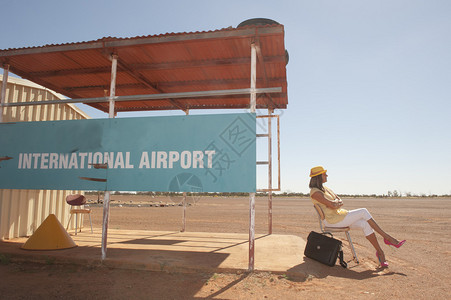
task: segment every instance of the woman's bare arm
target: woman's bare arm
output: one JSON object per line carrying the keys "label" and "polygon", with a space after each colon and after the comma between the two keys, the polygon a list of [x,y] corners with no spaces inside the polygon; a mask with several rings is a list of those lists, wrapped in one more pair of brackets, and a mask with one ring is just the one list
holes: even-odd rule
{"label": "woman's bare arm", "polygon": [[322,193],[318,191],[318,192],[313,193],[311,197],[317,201],[325,205],[330,208],[335,209],[336,209],[342,206],[343,204],[341,200],[340,200],[337,202],[326,199]]}

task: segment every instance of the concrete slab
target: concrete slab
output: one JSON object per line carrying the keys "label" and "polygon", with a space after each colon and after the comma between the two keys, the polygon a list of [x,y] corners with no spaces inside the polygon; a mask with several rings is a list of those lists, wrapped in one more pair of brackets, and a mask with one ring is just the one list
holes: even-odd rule
{"label": "concrete slab", "polygon": [[[108,236],[107,258],[101,262],[101,229],[94,229],[93,234],[88,229],[76,235],[70,234],[78,247],[70,249],[45,251],[35,251],[19,249],[27,238],[0,241],[0,254],[8,255],[11,259],[36,261],[48,263],[52,262],[78,264],[102,264],[116,268],[139,269],[170,272],[242,272],[247,271],[249,259],[248,234],[193,232],[146,231],[109,229]],[[299,266],[304,260],[305,241],[296,235],[256,235],[255,248],[255,271],[265,271],[280,274],[289,274],[296,277],[306,277],[305,273]]]}

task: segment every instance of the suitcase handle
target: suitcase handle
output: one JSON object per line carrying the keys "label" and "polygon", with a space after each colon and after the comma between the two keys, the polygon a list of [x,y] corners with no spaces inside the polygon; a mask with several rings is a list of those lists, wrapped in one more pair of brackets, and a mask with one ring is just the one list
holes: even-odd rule
{"label": "suitcase handle", "polygon": [[343,268],[347,268],[347,264],[344,260],[344,257],[343,252],[341,249],[338,254],[339,260],[340,260],[340,264]]}

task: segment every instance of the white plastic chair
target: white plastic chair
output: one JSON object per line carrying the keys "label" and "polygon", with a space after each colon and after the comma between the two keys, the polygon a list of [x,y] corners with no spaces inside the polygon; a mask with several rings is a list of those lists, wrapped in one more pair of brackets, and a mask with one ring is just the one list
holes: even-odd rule
{"label": "white plastic chair", "polygon": [[322,209],[318,204],[314,204],[314,207],[318,215],[318,217],[320,228],[323,233],[341,232],[345,232],[348,242],[352,252],[354,261],[359,265],[359,261],[356,254],[352,241],[349,231],[350,231],[350,227],[328,227],[323,224],[323,220],[326,218]]}

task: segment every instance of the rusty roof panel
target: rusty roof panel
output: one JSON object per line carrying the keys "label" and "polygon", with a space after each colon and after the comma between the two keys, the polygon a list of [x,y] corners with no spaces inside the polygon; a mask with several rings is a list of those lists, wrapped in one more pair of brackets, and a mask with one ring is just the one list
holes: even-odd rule
{"label": "rusty roof panel", "polygon": [[[286,58],[283,25],[258,25],[203,32],[183,33],[171,33],[159,35],[128,38],[118,38],[108,37],[93,41],[14,49],[0,50],[0,62],[9,64],[12,72],[56,91],[71,98],[82,98],[105,97],[109,92],[111,74],[111,54],[118,55],[116,90],[116,96],[135,95],[250,88],[250,51],[252,42],[258,46],[257,87],[282,87],[282,94],[259,95],[257,102],[258,108],[287,108]],[[233,108],[245,108],[249,106],[249,96],[234,96],[187,99],[129,102],[117,102],[115,106],[118,111],[174,109]],[[108,112],[108,103],[96,103],[89,105]]]}

